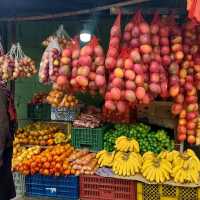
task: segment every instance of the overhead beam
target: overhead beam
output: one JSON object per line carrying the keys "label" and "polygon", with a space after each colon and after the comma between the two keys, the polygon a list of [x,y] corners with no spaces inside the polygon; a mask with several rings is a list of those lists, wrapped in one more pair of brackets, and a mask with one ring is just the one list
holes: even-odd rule
{"label": "overhead beam", "polygon": [[126,6],[133,5],[146,2],[150,2],[152,0],[132,0],[126,1],[122,0],[122,2],[111,4],[103,6],[99,6],[94,8],[81,10],[77,11],[65,12],[53,14],[50,14],[37,16],[17,17],[1,18],[0,17],[0,21],[30,21],[43,20],[54,19],[66,17],[73,16],[83,15],[92,13],[97,12],[108,10],[109,10],[113,7],[122,7]]}
{"label": "overhead beam", "polygon": [[[160,11],[158,12],[162,15],[167,15],[173,12],[174,14],[178,16],[182,15],[186,15],[186,9],[182,8],[174,8],[158,7],[154,7],[142,8],[143,7],[139,8],[144,15],[151,15],[156,12],[154,11]],[[122,8],[120,11],[122,14],[127,15],[133,15],[138,9],[138,7],[134,7],[130,8]],[[119,12],[119,9],[114,7],[110,9],[110,14],[115,15],[117,15]]]}

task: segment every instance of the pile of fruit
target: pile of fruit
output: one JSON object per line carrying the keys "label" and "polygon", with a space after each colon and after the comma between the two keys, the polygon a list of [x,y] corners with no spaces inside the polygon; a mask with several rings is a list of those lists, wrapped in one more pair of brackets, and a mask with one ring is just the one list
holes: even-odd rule
{"label": "pile of fruit", "polygon": [[48,94],[44,92],[39,92],[41,93],[34,94],[32,98],[30,103],[34,105],[47,103],[47,98]]}
{"label": "pile of fruit", "polygon": [[57,90],[52,90],[48,95],[47,99],[48,103],[52,105],[54,107],[63,108],[61,107],[69,108],[73,108],[77,106],[78,105],[78,101],[75,96],[66,94],[64,92]]}
{"label": "pile of fruit", "polygon": [[[156,154],[150,151],[144,153],[142,157],[139,152],[139,145],[135,139],[129,139],[125,136],[121,136],[116,139],[115,146],[115,151],[111,152],[104,150],[100,151],[96,156],[98,160],[100,167],[110,167],[115,174],[121,176],[133,176],[136,174],[142,174],[144,178],[150,182],[163,183],[169,180],[172,180],[177,183],[199,183],[200,179],[200,174],[199,176],[200,168],[200,162],[198,158],[192,150],[188,149],[182,153],[174,150],[170,152],[168,151],[163,151],[159,154]],[[106,170],[103,171],[106,173]]]}
{"label": "pile of fruit", "polygon": [[[19,166],[24,162],[29,159],[34,155],[36,155],[40,153],[41,149],[39,146],[33,146],[35,147],[31,147],[27,149],[23,149],[21,153],[20,151],[20,154],[16,156],[13,157],[12,162],[12,167],[15,171],[16,168],[17,172],[19,170],[18,167]],[[25,168],[24,170],[26,170]]]}
{"label": "pile of fruit", "polygon": [[69,138],[66,138],[65,134],[61,132],[60,131],[60,127],[54,124],[47,123],[43,123],[37,122],[39,123],[34,123],[27,126],[23,128],[17,130],[14,142],[14,144],[27,145],[39,145],[44,146],[53,145],[59,143],[63,143],[67,142]]}
{"label": "pile of fruit", "polygon": [[15,159],[13,167],[14,171],[17,171],[25,175],[32,174],[40,173],[42,175],[47,175],[45,176],[51,175],[55,176],[68,175],[73,174],[71,175],[88,174],[93,174],[98,167],[97,162],[96,155],[95,153],[91,153],[86,150],[75,150],[70,144],[63,145],[57,145],[53,147],[49,147],[45,150],[40,152],[30,148],[25,152],[33,152],[31,155],[30,153],[25,158],[24,154],[20,156]]}
{"label": "pile of fruit", "polygon": [[170,139],[166,131],[162,130],[154,131],[152,131],[150,126],[140,123],[136,124],[124,125],[119,124],[115,125],[113,129],[107,130],[109,131],[105,133],[104,138],[104,148],[108,151],[112,151],[114,150],[115,142],[116,138],[117,138],[124,135],[131,139],[133,138],[137,140],[140,146],[140,149],[141,153],[146,153],[144,152],[151,151],[157,153],[159,153],[164,150],[166,150],[170,151],[174,149],[174,141]]}
{"label": "pile of fruit", "polygon": [[1,57],[0,65],[1,65],[0,75],[2,80],[6,81],[13,80],[20,78],[30,77],[36,73],[37,72],[35,64],[33,60],[25,55],[19,43],[15,44],[13,44],[9,52],[5,55]]}

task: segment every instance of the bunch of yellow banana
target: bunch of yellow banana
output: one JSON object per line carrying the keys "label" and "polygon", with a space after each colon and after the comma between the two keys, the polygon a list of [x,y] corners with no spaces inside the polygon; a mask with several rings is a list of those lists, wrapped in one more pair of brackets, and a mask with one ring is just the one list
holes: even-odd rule
{"label": "bunch of yellow banana", "polygon": [[170,179],[170,175],[172,168],[172,166],[170,162],[166,159],[161,156],[155,154],[151,152],[148,152],[143,155],[143,160],[142,171],[141,169],[142,174],[148,181],[152,182],[154,181],[158,183],[162,183]]}
{"label": "bunch of yellow banana", "polygon": [[55,133],[54,138],[55,144],[60,144],[66,142],[66,138],[64,133],[60,132],[56,132],[58,133]]}
{"label": "bunch of yellow banana", "polygon": [[195,153],[190,149],[189,149],[185,151],[185,152],[177,154],[175,158],[172,163],[173,168],[172,171],[172,177],[174,177],[174,181],[179,183],[183,183],[187,182],[192,183],[198,183],[200,176],[199,178],[200,166],[200,162]]}
{"label": "bunch of yellow banana", "polygon": [[119,152],[116,153],[113,163],[113,165],[112,169],[114,173],[120,176],[132,176],[139,172],[141,168],[142,162],[142,158],[140,154],[133,152],[129,152],[127,153],[119,151]]}
{"label": "bunch of yellow banana", "polygon": [[159,155],[160,159],[161,158],[167,159],[169,162],[173,162],[179,154],[181,152],[179,152],[175,150],[174,150],[170,152],[168,151],[162,151]]}
{"label": "bunch of yellow banana", "polygon": [[125,152],[134,152],[138,153],[140,150],[138,142],[134,139],[130,139],[125,136],[121,136],[117,138],[115,142],[115,146],[118,151]]}
{"label": "bunch of yellow banana", "polygon": [[113,166],[113,162],[115,154],[115,151],[111,152],[111,153],[105,150],[103,150],[101,151],[96,154],[96,158],[98,159],[98,163],[100,166],[101,167],[111,167]]}

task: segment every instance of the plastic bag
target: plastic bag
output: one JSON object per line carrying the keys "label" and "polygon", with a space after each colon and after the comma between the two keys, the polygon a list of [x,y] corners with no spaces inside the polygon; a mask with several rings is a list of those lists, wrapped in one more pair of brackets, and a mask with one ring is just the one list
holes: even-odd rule
{"label": "plastic bag", "polygon": [[42,59],[40,64],[39,75],[39,81],[46,84],[51,82],[55,82],[58,75],[58,72],[60,65],[61,49],[58,43],[57,39],[54,39],[54,40],[50,42],[48,46],[45,50],[42,56]]}
{"label": "plastic bag", "polygon": [[[105,91],[106,80],[105,79],[105,72],[104,61],[105,59],[103,50],[99,43],[97,37],[93,36],[90,42],[81,48],[80,53],[78,60],[73,60],[72,78],[70,82],[75,90],[83,92],[87,91],[88,92],[93,95],[97,93],[98,91],[103,95]],[[78,55],[78,49],[76,54]]]}
{"label": "plastic bag", "polygon": [[111,29],[110,34],[110,39],[109,46],[105,62],[106,69],[107,68],[111,70],[115,67],[116,63],[116,60],[118,56],[120,51],[121,33],[121,12],[120,12],[117,17]]}
{"label": "plastic bag", "polygon": [[188,16],[191,20],[193,20],[198,23],[200,23],[200,0],[187,0],[187,4]]}

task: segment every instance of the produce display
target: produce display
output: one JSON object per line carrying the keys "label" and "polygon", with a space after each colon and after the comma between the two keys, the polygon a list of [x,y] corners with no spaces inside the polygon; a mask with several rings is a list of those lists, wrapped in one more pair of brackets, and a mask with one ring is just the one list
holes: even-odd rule
{"label": "produce display", "polygon": [[18,129],[15,136],[14,144],[27,145],[39,145],[44,146],[53,145],[59,143],[64,143],[68,141],[68,139],[64,133],[60,132],[60,128],[56,125],[55,124],[43,123],[37,122],[39,123],[34,123],[26,126],[26,127]]}
{"label": "produce display", "polygon": [[48,94],[44,92],[40,92],[35,94],[34,94],[32,98],[30,103],[34,105],[47,103],[47,96]]}
{"label": "produce display", "polygon": [[54,107],[63,108],[61,107],[69,108],[73,108],[77,106],[78,105],[78,101],[75,96],[66,94],[62,91],[57,90],[53,90],[48,94],[47,101],[47,102],[53,106]]}
{"label": "produce display", "polygon": [[1,67],[0,73],[1,79],[5,81],[14,80],[18,78],[21,78],[30,77],[35,74],[37,73],[36,67],[34,62],[30,57],[26,56],[22,50],[21,46],[18,42],[17,44],[13,44],[9,52],[1,57],[0,65]]}
{"label": "produce display", "polygon": [[[163,151],[159,154],[156,154],[150,151],[144,153],[142,157],[139,152],[139,145],[135,139],[128,140],[126,136],[121,136],[116,139],[115,146],[115,151],[111,152],[111,153],[105,150],[98,152],[96,156],[98,160],[100,167],[108,167],[112,168],[113,173],[120,176],[133,176],[140,173],[150,182],[163,183],[169,180],[172,180],[177,183],[199,183],[200,179],[199,172],[200,172],[200,168],[199,166],[200,162],[198,158],[192,150],[188,149],[182,153],[174,150],[169,152],[170,151]],[[110,176],[110,172],[108,172],[107,176]],[[106,173],[106,170],[103,171]]]}
{"label": "produce display", "polygon": [[[152,131],[150,126],[140,123],[136,124],[124,125],[116,124],[113,129],[111,129],[106,132],[104,136],[104,148],[108,151],[112,152],[114,149],[116,137],[117,138],[121,136],[126,136],[131,139],[133,138],[137,140],[140,146],[140,149],[141,153],[146,153],[144,152],[151,151],[157,153],[159,153],[164,150],[166,150],[170,151],[174,149],[174,141],[170,139],[166,131],[162,130],[154,131]],[[127,144],[124,140],[125,146],[127,145]]]}
{"label": "produce display", "polygon": [[[30,103],[34,105],[45,104],[51,105],[51,119],[58,122],[42,122],[32,123],[27,126],[18,129],[15,135],[12,164],[13,171],[28,175],[39,174],[45,176],[96,175],[137,180],[141,178],[142,182],[151,184],[188,184],[192,187],[200,184],[200,161],[196,154],[190,148],[180,152],[175,149],[175,145],[189,143],[192,147],[200,145],[200,120],[198,98],[198,90],[200,90],[200,26],[191,21],[187,21],[181,24],[177,23],[174,14],[167,16],[160,16],[159,12],[155,12],[152,20],[147,22],[140,11],[137,11],[122,31],[120,11],[111,29],[108,50],[106,55],[97,37],[93,35],[88,43],[82,43],[77,36],[71,39],[61,25],[56,33],[46,39],[43,43],[45,47],[40,64],[39,73],[39,81],[44,84],[51,84],[53,89],[48,93],[42,92],[34,95]],[[4,54],[0,43],[0,80],[7,81],[31,76],[37,72],[33,60],[26,56],[23,52],[20,44],[13,45],[8,53]],[[145,107],[155,100],[172,101],[171,112],[174,116],[174,121],[176,131],[137,122],[137,109],[140,104]],[[65,124],[60,125],[65,120],[73,126],[74,133],[85,133],[86,142],[80,145],[79,150],[70,144],[75,143],[69,133],[65,133]],[[90,151],[92,140],[91,136],[93,132],[98,136],[102,133],[103,140],[93,142],[95,147],[98,142],[104,145],[99,148],[101,151],[95,153]],[[90,103],[99,107],[86,106],[77,100],[81,99],[86,104]],[[84,145],[90,149],[81,149]],[[96,191],[91,188],[91,193]],[[81,140],[80,136],[75,140]]]}
{"label": "produce display", "polygon": [[[75,174],[75,175],[84,174],[94,174],[94,173],[98,166],[97,164],[96,153],[91,153],[86,150],[75,150],[71,145],[67,144],[65,145],[58,145],[53,147],[49,147],[45,150],[41,151],[37,151],[32,148],[30,148],[23,154],[22,158],[18,157],[16,158],[13,166],[14,170],[20,172],[25,175],[39,173],[46,176],[51,175],[57,176]],[[33,153],[27,153],[31,151]],[[17,162],[20,160],[22,162]],[[27,157],[23,156],[28,155]]]}

